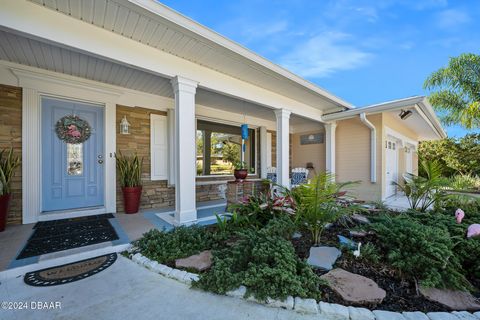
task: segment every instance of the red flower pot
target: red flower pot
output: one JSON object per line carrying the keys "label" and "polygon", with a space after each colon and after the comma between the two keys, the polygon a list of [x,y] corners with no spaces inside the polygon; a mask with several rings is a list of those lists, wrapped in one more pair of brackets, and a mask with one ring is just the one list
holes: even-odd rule
{"label": "red flower pot", "polygon": [[235,169],[234,172],[234,176],[236,179],[236,181],[242,181],[246,179],[248,175],[248,170],[246,169]]}
{"label": "red flower pot", "polygon": [[139,210],[141,196],[142,190],[142,186],[139,186],[135,187],[124,187],[122,188],[124,200],[124,205],[125,213],[130,214],[137,213]]}
{"label": "red flower pot", "polygon": [[4,231],[5,229],[8,212],[9,204],[11,196],[11,194],[6,194],[1,196],[0,197],[0,232]]}

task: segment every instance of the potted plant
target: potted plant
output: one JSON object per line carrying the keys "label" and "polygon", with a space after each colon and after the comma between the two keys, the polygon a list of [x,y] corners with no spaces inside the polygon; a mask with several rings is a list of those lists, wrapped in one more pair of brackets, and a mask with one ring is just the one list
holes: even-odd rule
{"label": "potted plant", "polygon": [[233,164],[234,168],[234,176],[236,179],[236,181],[242,181],[246,179],[248,175],[248,171],[246,167],[246,163],[243,161],[237,161]]}
{"label": "potted plant", "polygon": [[116,157],[117,167],[119,172],[120,182],[123,194],[125,213],[130,214],[137,213],[139,209],[142,189],[141,181],[141,177],[143,162],[143,158],[140,159],[137,154],[130,156],[125,156],[120,152]]}
{"label": "potted plant", "polygon": [[6,221],[8,212],[9,204],[11,197],[11,180],[14,174],[15,169],[20,165],[20,161],[19,157],[13,155],[13,148],[11,148],[7,151],[6,149],[0,151],[0,232],[5,230]]}

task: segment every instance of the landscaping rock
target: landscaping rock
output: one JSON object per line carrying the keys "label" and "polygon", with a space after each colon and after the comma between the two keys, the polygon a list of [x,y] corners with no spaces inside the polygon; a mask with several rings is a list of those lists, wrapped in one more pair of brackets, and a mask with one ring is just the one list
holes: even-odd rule
{"label": "landscaping rock", "polygon": [[299,232],[294,232],[292,236],[292,239],[298,239],[302,237],[302,234]]}
{"label": "landscaping rock", "polygon": [[406,320],[406,319],[402,314],[395,312],[386,311],[380,310],[374,310],[373,312],[376,318],[376,320]]}
{"label": "landscaping rock", "polygon": [[450,313],[446,312],[431,312],[426,315],[432,320],[459,320],[456,316]]}
{"label": "landscaping rock", "polygon": [[370,310],[364,308],[350,307],[352,306],[348,307],[350,318],[352,320],[375,320],[375,316],[374,315]]}
{"label": "landscaping rock", "polygon": [[187,273],[186,271],[176,269],[172,269],[168,276],[171,278],[181,281],[183,281],[184,278]]}
{"label": "landscaping rock", "polygon": [[311,247],[309,257],[307,263],[314,267],[320,268],[326,270],[330,270],[334,267],[332,266],[341,255],[341,251],[334,247],[329,247],[323,246],[325,247]]}
{"label": "landscaping rock", "polygon": [[476,317],[480,319],[480,312],[475,312],[474,314]]}
{"label": "landscaping rock", "polygon": [[196,255],[193,255],[189,257],[180,259],[176,259],[175,264],[176,267],[185,268],[189,268],[194,269],[199,271],[203,271],[208,269],[211,267],[212,263],[212,254],[210,250],[206,250]]}
{"label": "landscaping rock", "polygon": [[165,276],[169,276],[170,274],[174,269],[171,268],[167,266],[163,265],[164,266],[160,269],[160,273]]}
{"label": "landscaping rock", "polygon": [[346,247],[347,249],[354,250],[357,248],[357,243],[354,241],[341,235],[337,235],[340,245]]}
{"label": "landscaping rock", "polygon": [[354,221],[361,224],[369,224],[371,223],[369,219],[366,216],[358,214],[353,214],[351,217],[353,221]]}
{"label": "landscaping rock", "polygon": [[451,313],[455,315],[456,316],[461,320],[478,320],[476,316],[466,311],[455,311]]}
{"label": "landscaping rock", "polygon": [[317,304],[315,299],[304,299],[297,297],[295,297],[294,302],[295,300],[294,306],[294,310],[301,313],[310,314],[316,314],[318,313],[318,309]]}
{"label": "landscaping rock", "polygon": [[292,296],[288,296],[285,300],[281,301],[282,300],[271,299],[273,298],[268,297],[266,302],[267,306],[273,307],[276,308],[281,308],[289,310],[292,310],[294,306],[294,299]]}
{"label": "landscaping rock", "polygon": [[350,319],[349,312],[348,308],[344,306],[337,304],[333,304],[322,302],[318,304],[321,315],[325,316],[327,319],[332,320],[348,320]]}
{"label": "landscaping rock", "polygon": [[240,287],[234,290],[226,292],[226,295],[231,297],[242,298],[244,297],[247,290],[245,286],[240,286]]}
{"label": "landscaping rock", "polygon": [[133,261],[138,264],[140,264],[141,259],[143,256],[139,253],[137,253],[132,256],[132,261]]}
{"label": "landscaping rock", "polygon": [[408,320],[429,320],[429,319],[425,313],[416,311],[418,312],[404,312],[402,313],[404,317]]}
{"label": "landscaping rock", "polygon": [[158,262],[156,261],[150,260],[144,264],[146,268],[150,270],[154,270],[155,267],[158,266]]}
{"label": "landscaping rock", "polygon": [[420,293],[427,299],[432,301],[437,302],[445,306],[451,310],[470,311],[480,311],[480,305],[472,295],[468,292],[450,290],[444,289],[426,288],[420,287]]}
{"label": "landscaping rock", "polygon": [[320,277],[327,281],[330,287],[346,301],[352,304],[361,305],[366,305],[364,304],[373,305],[380,304],[386,296],[386,292],[382,289],[372,280],[363,276],[351,273],[340,268],[337,268]]}
{"label": "landscaping rock", "polygon": [[192,281],[197,281],[199,280],[199,276],[198,275],[193,273],[188,273],[188,271],[184,277],[183,282],[190,284],[191,284]]}
{"label": "landscaping rock", "polygon": [[361,238],[366,237],[369,233],[365,231],[360,231],[353,230],[349,231],[350,236],[354,237],[358,237]]}

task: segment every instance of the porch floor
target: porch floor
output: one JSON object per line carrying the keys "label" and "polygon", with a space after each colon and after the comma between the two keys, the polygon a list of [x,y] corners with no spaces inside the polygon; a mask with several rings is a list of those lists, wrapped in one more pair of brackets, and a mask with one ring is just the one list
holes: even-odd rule
{"label": "porch floor", "polygon": [[[15,225],[9,225],[4,232],[0,232],[0,272],[10,269],[29,266],[43,262],[51,261],[69,257],[79,254],[85,254],[98,252],[98,255],[115,251],[125,245],[140,238],[146,232],[155,228],[161,230],[169,230],[174,227],[173,222],[174,208],[168,206],[167,208],[143,210],[136,214],[115,213],[113,218],[109,220],[119,237],[118,240],[100,243],[82,247],[16,260],[16,258],[24,247],[30,237],[33,233],[33,228],[35,224]],[[224,213],[226,208],[226,203],[223,199],[219,201],[213,201],[197,203],[197,208],[198,224],[203,225],[212,224],[216,222],[215,213]],[[56,263],[56,265],[61,264],[67,262]],[[40,266],[33,269],[40,269]]]}

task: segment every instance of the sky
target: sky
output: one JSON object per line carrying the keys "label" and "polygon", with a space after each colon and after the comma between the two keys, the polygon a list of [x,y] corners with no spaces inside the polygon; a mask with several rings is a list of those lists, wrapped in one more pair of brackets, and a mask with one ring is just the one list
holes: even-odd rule
{"label": "sky", "polygon": [[[160,0],[170,7],[274,62],[305,78],[358,107],[411,96],[428,94],[422,87],[426,77],[434,71],[447,64],[449,58],[467,52],[480,54],[480,1],[476,0],[286,0],[239,0],[231,1],[197,0]],[[450,136],[462,136],[467,132],[459,127],[450,127],[446,129]]]}

